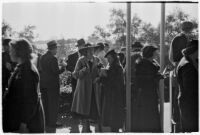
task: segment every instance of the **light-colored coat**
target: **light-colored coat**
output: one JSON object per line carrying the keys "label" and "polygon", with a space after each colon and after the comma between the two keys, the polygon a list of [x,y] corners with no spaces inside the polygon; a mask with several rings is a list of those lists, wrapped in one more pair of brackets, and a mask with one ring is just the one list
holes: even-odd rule
{"label": "light-colored coat", "polygon": [[[99,114],[100,112],[100,91],[96,85],[95,79],[98,77],[98,73],[99,71],[97,67],[99,62],[99,60],[98,58],[94,56],[93,59],[92,69],[90,73],[90,71],[87,59],[85,59],[87,58],[83,56],[79,58],[76,64],[75,69],[73,73],[73,75],[77,80],[77,84],[73,99],[71,111],[80,114],[85,115],[89,115],[90,111],[91,101],[92,91],[92,87],[93,87],[98,110]],[[87,67],[87,71],[83,71],[84,66],[85,67]]]}

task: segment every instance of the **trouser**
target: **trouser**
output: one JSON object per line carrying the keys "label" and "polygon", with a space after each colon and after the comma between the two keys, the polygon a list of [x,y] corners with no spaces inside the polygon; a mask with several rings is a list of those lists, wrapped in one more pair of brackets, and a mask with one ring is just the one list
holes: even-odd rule
{"label": "trouser", "polygon": [[[42,96],[42,100],[44,108],[45,116],[46,129],[51,129],[48,131],[53,132],[54,132],[56,128],[56,124],[58,112],[59,106],[59,93],[54,91],[56,90],[51,88],[50,88],[48,89],[41,89]],[[47,130],[46,132],[48,132]]]}

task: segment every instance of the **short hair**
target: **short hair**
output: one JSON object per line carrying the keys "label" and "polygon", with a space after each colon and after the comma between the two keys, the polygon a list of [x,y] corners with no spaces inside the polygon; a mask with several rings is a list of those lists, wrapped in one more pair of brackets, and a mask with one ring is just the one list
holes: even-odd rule
{"label": "short hair", "polygon": [[31,55],[33,51],[32,45],[30,44],[28,40],[24,39],[20,39],[18,40],[14,40],[10,42],[10,46],[15,50],[16,56],[17,57],[18,57],[24,60],[28,60],[32,59],[32,55]]}
{"label": "short hair", "polygon": [[142,56],[145,58],[151,58],[152,57],[154,52],[158,49],[156,46],[152,45],[148,45],[142,48]]}
{"label": "short hair", "polygon": [[192,22],[188,21],[184,21],[181,25],[181,27],[182,31],[187,32],[191,32],[189,31],[193,30],[194,27]]}

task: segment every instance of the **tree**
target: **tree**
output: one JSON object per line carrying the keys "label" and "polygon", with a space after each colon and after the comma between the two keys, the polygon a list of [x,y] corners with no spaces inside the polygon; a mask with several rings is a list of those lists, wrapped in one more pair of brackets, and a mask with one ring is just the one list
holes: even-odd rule
{"label": "tree", "polygon": [[88,37],[88,41],[94,44],[98,43],[99,42],[110,42],[110,39],[109,39],[111,35],[110,33],[105,30],[105,29],[98,25],[94,27],[96,28],[95,29],[93,33],[89,36]]}
{"label": "tree", "polygon": [[108,28],[110,29],[111,34],[113,34],[114,38],[117,42],[123,46],[124,44],[125,46],[126,40],[125,41],[126,37],[125,39],[126,35],[125,37],[126,30],[126,20],[125,18],[126,16],[123,10],[121,9],[111,9],[110,12],[111,10],[110,20],[110,24],[108,24]]}
{"label": "tree", "polygon": [[2,26],[2,35],[3,39],[5,37],[11,37],[12,32],[12,28],[11,28],[10,24],[9,24],[4,20],[3,19]]}
{"label": "tree", "polygon": [[32,44],[34,40],[37,36],[38,38],[38,35],[36,35],[34,30],[36,29],[36,26],[32,25],[29,25],[25,26],[23,30],[18,33],[19,38],[24,38],[31,42]]}
{"label": "tree", "polygon": [[190,20],[191,21],[194,23],[194,27],[196,31],[195,36],[199,35],[198,34],[198,29],[197,31],[198,25],[198,24],[196,20],[190,18],[190,16],[182,11],[182,10],[178,8],[174,10],[170,14],[166,16],[166,34],[165,32],[166,38],[166,43],[169,45],[174,37],[179,33],[181,32],[181,26],[182,22]]}

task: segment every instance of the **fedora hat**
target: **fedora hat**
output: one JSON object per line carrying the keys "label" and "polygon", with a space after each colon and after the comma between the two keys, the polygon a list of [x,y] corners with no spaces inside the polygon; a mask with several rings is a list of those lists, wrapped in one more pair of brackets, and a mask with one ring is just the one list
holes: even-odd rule
{"label": "fedora hat", "polygon": [[79,39],[77,42],[76,47],[82,46],[85,45],[85,40],[83,39]]}
{"label": "fedora hat", "polygon": [[57,40],[51,40],[53,41],[49,41],[47,44],[49,50],[51,50],[57,48],[57,44],[59,44],[55,41]]}
{"label": "fedora hat", "polygon": [[110,55],[113,57],[117,56],[117,54],[113,48],[112,50],[108,51],[104,57],[106,58],[109,54]]}

